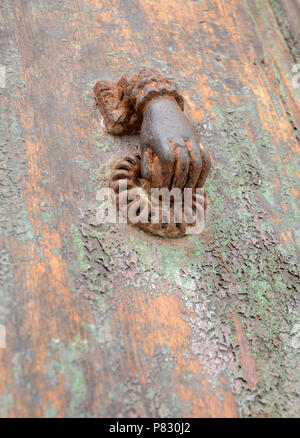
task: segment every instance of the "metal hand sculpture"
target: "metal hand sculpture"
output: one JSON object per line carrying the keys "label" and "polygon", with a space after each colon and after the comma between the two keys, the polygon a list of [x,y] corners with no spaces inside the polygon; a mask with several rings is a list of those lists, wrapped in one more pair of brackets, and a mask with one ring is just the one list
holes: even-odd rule
{"label": "metal hand sculpture", "polygon": [[143,120],[141,130],[142,174],[145,179],[149,180],[152,187],[156,187],[181,188],[179,189],[189,188],[202,187],[204,183],[210,168],[210,159],[205,149],[201,146],[200,141],[192,125],[178,105],[175,99],[171,96],[158,96],[150,100],[145,107],[143,113]]}
{"label": "metal hand sculpture", "polygon": [[[111,178],[110,185],[118,195],[120,181],[126,180],[130,189],[139,185],[140,175],[147,180],[147,191],[152,188],[182,189],[189,188],[193,190],[194,209],[197,202],[196,188],[202,188],[210,169],[210,159],[208,153],[202,145],[191,123],[183,112],[184,105],[182,96],[178,93],[175,83],[158,72],[148,69],[144,69],[137,75],[132,77],[124,76],[116,83],[109,81],[100,81],[95,84],[94,91],[98,105],[103,115],[105,123],[109,132],[116,135],[140,133],[141,155],[136,154],[125,158],[116,167]],[[151,223],[137,220],[136,225],[145,230],[166,237],[175,237],[184,235],[187,225],[184,221],[180,224],[176,222],[176,213],[169,224],[165,224],[160,214],[158,223]],[[143,207],[140,200],[139,211]],[[203,199],[205,208],[207,202]]]}

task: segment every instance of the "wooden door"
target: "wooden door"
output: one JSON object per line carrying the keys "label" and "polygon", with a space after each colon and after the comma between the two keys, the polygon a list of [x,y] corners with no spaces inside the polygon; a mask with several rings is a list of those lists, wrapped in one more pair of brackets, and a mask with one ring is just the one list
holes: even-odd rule
{"label": "wooden door", "polygon": [[[0,64],[5,70],[5,86],[0,89],[1,113],[0,323],[7,348],[0,348],[0,412],[2,417],[117,417],[176,417],[297,416],[297,370],[299,366],[299,255],[299,169],[300,89],[292,69],[299,62],[280,26],[280,8],[272,9],[274,1],[202,0],[64,0],[9,0],[1,2],[1,43]],[[140,147],[138,136],[114,137],[107,134],[93,97],[92,86],[100,78],[118,78],[124,73],[134,73],[143,67],[153,68],[174,77],[185,99],[187,112],[212,158],[212,169],[207,184],[209,210],[204,234],[166,241],[149,235],[128,225],[98,225],[95,217],[97,189],[106,185],[115,161]]]}

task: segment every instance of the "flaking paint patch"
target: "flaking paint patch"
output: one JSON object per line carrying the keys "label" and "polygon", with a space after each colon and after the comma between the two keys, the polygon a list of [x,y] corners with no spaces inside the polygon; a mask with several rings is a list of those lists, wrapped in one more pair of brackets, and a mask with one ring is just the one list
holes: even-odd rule
{"label": "flaking paint patch", "polygon": [[244,376],[250,388],[251,389],[255,389],[258,380],[256,370],[255,364],[245,335],[241,324],[238,318],[233,311],[232,316],[234,321],[236,332],[241,355],[241,364],[243,371]]}
{"label": "flaking paint patch", "polygon": [[[287,349],[280,339],[282,330],[287,330],[293,319],[288,307],[293,306],[292,294],[297,282],[296,265],[288,251],[283,249],[276,238],[276,233],[257,194],[266,190],[264,180],[268,178],[267,171],[261,164],[262,157],[250,155],[253,145],[248,136],[249,111],[255,114],[255,105],[228,112],[216,108],[211,115],[218,114],[218,122],[216,128],[220,135],[220,150],[228,156],[228,167],[221,165],[223,159],[218,157],[219,151],[215,149],[216,161],[212,176],[208,181],[209,209],[208,220],[204,234],[200,236],[192,236],[173,242],[156,239],[126,225],[107,225],[95,224],[95,211],[93,206],[83,214],[80,235],[83,242],[89,273],[83,283],[94,293],[106,293],[114,289],[117,271],[121,283],[130,287],[142,287],[155,294],[158,286],[165,295],[181,292],[188,312],[185,318],[192,328],[192,351],[199,359],[205,372],[210,372],[210,382],[218,393],[221,374],[228,376],[233,393],[238,397],[240,415],[262,415],[268,405],[268,414],[281,415],[288,409],[293,410],[288,397],[283,400],[280,387],[275,383],[282,375],[286,362]],[[249,337],[253,350],[251,356],[256,363],[259,382],[255,383],[255,372],[245,383],[238,369],[240,346],[235,337],[232,322],[232,311],[239,315]],[[256,128],[257,148],[270,149],[272,143],[257,120]],[[210,122],[205,123],[209,128],[202,130],[202,136],[208,135],[206,139],[209,144],[214,141],[209,135]],[[253,407],[251,401],[256,394],[262,402]],[[107,303],[104,308],[105,320],[111,312]],[[270,380],[274,382],[273,394],[269,390]],[[105,299],[100,296],[96,301],[97,306]],[[285,316],[285,321],[277,319],[279,314]],[[239,150],[239,142],[243,142],[243,149]],[[232,147],[237,151],[233,156]],[[264,367],[267,360],[269,367]],[[194,317],[188,316],[190,311]]]}

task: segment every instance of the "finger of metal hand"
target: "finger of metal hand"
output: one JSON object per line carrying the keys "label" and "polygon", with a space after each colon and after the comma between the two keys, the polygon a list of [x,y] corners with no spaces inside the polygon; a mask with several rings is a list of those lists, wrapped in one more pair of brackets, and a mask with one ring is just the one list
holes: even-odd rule
{"label": "finger of metal hand", "polygon": [[168,168],[174,164],[175,159],[173,142],[171,141],[156,141],[154,145],[153,146],[153,151],[156,153],[160,160],[162,164],[162,166]]}
{"label": "finger of metal hand", "polygon": [[186,148],[178,147],[174,150],[175,156],[175,161],[173,167],[173,172],[170,189],[177,188],[182,190],[185,184],[186,180],[188,176],[190,164],[190,159],[189,154]]}
{"label": "finger of metal hand", "polygon": [[202,188],[209,173],[211,166],[211,161],[208,153],[205,147],[200,144],[202,143],[199,143],[200,150],[202,158],[202,167],[200,175],[196,185],[196,187]]}
{"label": "finger of metal hand", "polygon": [[143,178],[148,179],[149,177],[149,169],[148,154],[149,148],[147,147],[142,147],[141,162],[141,174]]}
{"label": "finger of metal hand", "polygon": [[169,188],[171,184],[175,159],[175,149],[171,142],[164,142],[156,141],[153,146],[152,150],[151,161],[151,165],[149,162],[149,166],[151,166],[151,171],[152,187],[162,188],[165,187]]}
{"label": "finger of metal hand", "polygon": [[201,152],[198,145],[196,141],[192,140],[187,140],[186,142],[186,146],[189,154],[190,160],[191,165],[190,163],[189,173],[186,181],[185,188],[192,188],[196,187],[198,181],[201,174],[202,166],[202,161]]}
{"label": "finger of metal hand", "polygon": [[162,188],[163,187],[169,187],[172,175],[172,169],[175,158],[172,147],[168,143],[168,141],[164,141],[151,136],[144,130],[141,136],[142,162],[142,176],[146,178],[150,183],[152,187]]}

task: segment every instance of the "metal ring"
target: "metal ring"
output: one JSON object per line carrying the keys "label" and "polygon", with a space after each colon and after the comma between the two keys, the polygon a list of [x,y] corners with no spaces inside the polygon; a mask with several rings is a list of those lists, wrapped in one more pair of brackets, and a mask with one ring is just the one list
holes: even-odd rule
{"label": "metal ring", "polygon": [[[183,212],[181,207],[181,213],[180,221],[178,221],[180,210],[173,206],[168,211],[169,213],[166,218],[164,207],[159,200],[154,201],[153,196],[149,197],[147,185],[142,183],[141,176],[141,158],[140,154],[136,153],[127,156],[120,161],[115,167],[112,173],[109,184],[115,193],[117,206],[120,213],[124,215],[131,224],[151,234],[166,238],[174,238],[183,236],[187,234],[200,234],[203,228],[206,205],[206,195],[204,189],[201,195],[194,191],[192,195],[192,204],[188,209]],[[196,216],[195,222],[188,223],[187,217],[189,214],[192,219]]]}

